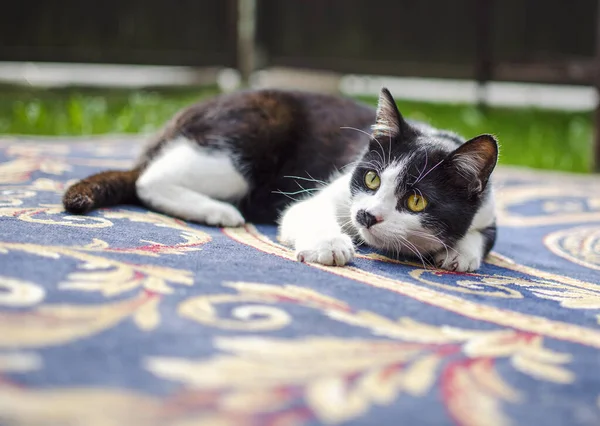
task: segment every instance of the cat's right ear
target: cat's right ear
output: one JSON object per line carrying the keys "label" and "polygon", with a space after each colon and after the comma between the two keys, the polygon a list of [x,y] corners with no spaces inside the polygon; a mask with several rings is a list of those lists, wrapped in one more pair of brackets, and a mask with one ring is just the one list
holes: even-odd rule
{"label": "cat's right ear", "polygon": [[412,132],[410,125],[405,121],[398,109],[394,99],[387,88],[382,88],[380,93],[376,116],[376,121],[372,128],[372,133],[375,138],[382,137],[395,138],[399,136],[408,136],[409,132]]}

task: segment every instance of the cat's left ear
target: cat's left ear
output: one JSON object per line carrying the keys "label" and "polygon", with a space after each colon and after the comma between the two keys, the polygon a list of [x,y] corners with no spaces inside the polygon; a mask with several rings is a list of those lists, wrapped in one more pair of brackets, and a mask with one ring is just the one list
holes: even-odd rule
{"label": "cat's left ear", "polygon": [[376,116],[376,121],[372,128],[372,133],[375,138],[382,137],[396,138],[397,137],[408,137],[411,132],[414,132],[408,123],[407,123],[398,109],[394,99],[387,88],[382,88],[380,93]]}
{"label": "cat's left ear", "polygon": [[485,188],[490,176],[496,165],[498,157],[498,143],[494,136],[488,134],[484,134],[476,137],[466,142],[448,156],[448,160],[456,170],[457,174],[457,178],[464,182],[468,185],[469,191],[473,193],[481,193]]}

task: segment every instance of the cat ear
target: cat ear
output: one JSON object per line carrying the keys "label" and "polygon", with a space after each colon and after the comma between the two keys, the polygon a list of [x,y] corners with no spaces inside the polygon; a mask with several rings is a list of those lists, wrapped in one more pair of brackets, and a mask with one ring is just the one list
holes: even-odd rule
{"label": "cat ear", "polygon": [[498,156],[498,145],[496,139],[491,135],[485,134],[476,137],[466,142],[449,155],[448,159],[458,174],[458,178],[467,183],[470,192],[475,193],[481,193],[485,188],[490,176],[496,165]]}
{"label": "cat ear", "polygon": [[395,102],[391,94],[387,88],[382,88],[380,93],[376,116],[376,121],[372,128],[372,133],[375,138],[383,136],[393,138],[405,135],[412,131],[409,124],[404,119],[399,111]]}

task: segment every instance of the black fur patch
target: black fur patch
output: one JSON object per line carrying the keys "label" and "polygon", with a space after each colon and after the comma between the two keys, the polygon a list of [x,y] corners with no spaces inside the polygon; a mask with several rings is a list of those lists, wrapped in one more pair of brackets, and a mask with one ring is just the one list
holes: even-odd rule
{"label": "black fur patch", "polygon": [[[271,90],[244,91],[218,97],[186,109],[174,118],[142,159],[143,168],[167,142],[181,135],[197,142],[200,146],[229,151],[237,168],[249,182],[251,192],[238,203],[238,207],[248,222],[262,223],[276,221],[280,213],[293,199],[302,197],[302,191],[317,188],[335,172],[357,159],[368,143],[368,132],[375,119],[375,109],[343,97],[293,91]],[[348,129],[343,126],[352,126],[358,130]]]}
{"label": "black fur patch", "polygon": [[[426,128],[419,130],[419,123],[404,121],[398,124],[405,129],[394,137],[381,136],[370,142],[368,151],[359,163],[351,179],[351,193],[355,196],[359,191],[373,192],[364,185],[364,177],[367,172],[374,169],[379,172],[392,163],[406,160],[407,168],[399,178],[396,193],[398,199],[397,210],[421,216],[421,223],[447,245],[451,245],[463,237],[468,230],[476,213],[489,192],[486,178],[483,186],[479,192],[474,193],[469,185],[470,181],[464,179],[450,159],[453,152],[465,142],[453,133]],[[413,194],[422,194],[428,200],[428,205],[422,212],[414,213],[406,208],[406,198]],[[491,169],[483,172],[491,173]]]}
{"label": "black fur patch", "polygon": [[[487,177],[495,165],[495,141],[491,136],[483,135],[493,145],[477,146],[475,154],[489,157],[476,172],[481,185],[469,185],[473,181],[457,170],[456,161],[449,161],[452,152],[464,145],[464,140],[454,133],[434,129],[424,124],[403,119],[389,91],[382,91],[384,106],[378,113],[372,108],[342,97],[283,90],[256,90],[223,95],[187,108],[175,116],[149,146],[135,168],[125,172],[104,172],[82,180],[67,191],[63,200],[67,211],[83,214],[93,208],[137,201],[134,182],[156,155],[170,142],[182,136],[205,148],[228,152],[238,170],[248,182],[250,191],[237,205],[248,222],[263,223],[276,221],[281,211],[294,199],[302,197],[303,193],[322,186],[334,172],[357,162],[351,181],[351,194],[371,190],[365,187],[363,175],[372,168],[380,172],[391,163],[403,160],[408,165],[398,178],[396,193],[398,198],[397,209],[406,211],[406,197],[414,193],[424,194],[429,204],[420,214],[422,223],[448,245],[453,244],[465,234],[482,202],[488,196]],[[485,231],[486,250],[492,247],[496,228]],[[375,123],[375,137],[371,136],[370,129]],[[479,163],[473,160],[468,166]]]}

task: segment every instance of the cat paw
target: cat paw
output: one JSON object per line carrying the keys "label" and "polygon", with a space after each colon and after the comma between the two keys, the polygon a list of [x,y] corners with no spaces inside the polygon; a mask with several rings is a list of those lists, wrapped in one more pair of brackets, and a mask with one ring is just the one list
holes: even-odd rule
{"label": "cat paw", "polygon": [[203,222],[208,225],[220,227],[237,227],[244,224],[245,220],[241,213],[233,206],[225,203],[213,206],[205,212],[205,216]]}
{"label": "cat paw", "polygon": [[451,253],[447,253],[444,251],[435,255],[435,263],[438,268],[459,272],[472,272],[478,269],[481,265],[481,258],[478,253],[476,254],[467,253],[463,254]]}
{"label": "cat paw", "polygon": [[353,259],[355,252],[354,246],[350,237],[346,235],[341,235],[335,237],[321,240],[308,244],[297,247],[296,256],[300,262],[310,262],[330,266],[343,266]]}

